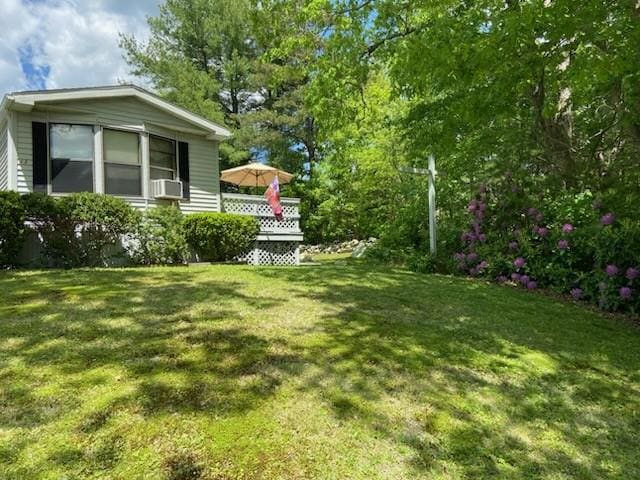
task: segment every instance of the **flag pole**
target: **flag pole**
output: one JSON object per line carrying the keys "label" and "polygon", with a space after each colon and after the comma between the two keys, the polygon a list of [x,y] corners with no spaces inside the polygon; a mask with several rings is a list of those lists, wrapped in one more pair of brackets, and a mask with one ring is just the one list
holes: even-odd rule
{"label": "flag pole", "polygon": [[437,236],[436,213],[436,202],[435,179],[436,172],[435,167],[435,158],[433,155],[429,155],[428,160],[428,198],[429,220],[430,248],[431,254],[435,256],[437,251]]}
{"label": "flag pole", "polygon": [[428,168],[404,167],[398,168],[401,172],[428,176],[428,209],[429,231],[429,236],[430,252],[434,257],[437,252],[437,235],[436,212],[436,202],[435,179],[436,174],[435,165],[435,158],[433,155],[429,155],[428,160]]}

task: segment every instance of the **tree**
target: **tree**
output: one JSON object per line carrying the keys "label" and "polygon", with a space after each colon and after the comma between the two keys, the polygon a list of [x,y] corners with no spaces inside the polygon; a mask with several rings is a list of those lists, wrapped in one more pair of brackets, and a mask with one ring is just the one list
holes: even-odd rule
{"label": "tree", "polygon": [[[148,43],[140,43],[133,36],[121,35],[121,44],[127,61],[133,68],[133,73],[149,80],[163,97],[204,116],[232,127],[238,127],[238,116],[252,107],[252,83],[253,65],[259,54],[255,41],[251,36],[250,5],[249,0],[167,0],[160,8],[160,16],[148,18],[151,33]],[[246,150],[234,148],[231,142],[221,148],[223,164],[236,164],[248,159]]]}
{"label": "tree", "polygon": [[602,190],[628,188],[638,180],[637,167],[639,108],[638,59],[640,55],[640,7],[637,2],[567,1],[443,1],[344,0],[326,4],[327,15],[336,19],[323,56],[332,61],[319,62],[315,85],[317,98],[330,98],[334,91],[342,100],[346,95],[357,96],[371,73],[386,68],[399,96],[406,97],[411,105],[403,121],[408,146],[416,155],[429,151],[438,154],[441,169],[460,178],[480,178],[517,171],[540,180],[541,187]]}
{"label": "tree", "polygon": [[314,26],[304,22],[293,2],[277,1],[260,2],[248,0],[168,0],[160,8],[160,16],[149,19],[151,35],[147,44],[140,43],[132,36],[121,36],[121,46],[134,74],[149,79],[162,96],[213,120],[223,122],[234,130],[234,139],[220,148],[223,167],[239,164],[251,158],[263,160],[308,177],[318,160],[317,130],[314,119],[306,109],[305,89],[309,78],[307,63],[310,59],[311,43],[287,43],[288,35],[295,31],[308,40],[315,34]]}

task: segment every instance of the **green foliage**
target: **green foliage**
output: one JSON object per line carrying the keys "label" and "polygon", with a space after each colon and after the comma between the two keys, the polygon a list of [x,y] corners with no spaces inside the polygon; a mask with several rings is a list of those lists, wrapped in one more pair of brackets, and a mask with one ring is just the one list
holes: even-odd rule
{"label": "green foliage", "polygon": [[[489,184],[468,204],[472,219],[461,235],[463,247],[458,250],[445,252],[455,258],[458,273],[509,281],[518,286],[532,288],[544,287],[594,303],[607,310],[640,311],[640,295],[638,280],[629,269],[638,269],[640,265],[640,224],[637,219],[625,218],[603,224],[601,218],[608,212],[607,205],[593,199],[589,191],[574,195],[569,193],[557,194],[549,201],[547,193],[535,194],[522,182],[509,178]],[[515,264],[518,258],[524,265]]]}
{"label": "green foliage", "polygon": [[435,273],[437,270],[437,266],[436,259],[431,254],[427,253],[417,252],[413,252],[409,257],[407,261],[407,267],[411,270],[415,272],[422,273]]}
{"label": "green foliage", "polygon": [[69,268],[84,265],[84,256],[77,237],[76,228],[66,204],[61,203],[58,199],[42,193],[29,193],[22,197],[27,218],[30,222],[33,230],[38,233],[42,241],[42,261],[48,266]]}
{"label": "green foliage", "polygon": [[133,243],[132,254],[135,261],[145,265],[158,264],[184,264],[189,258],[189,249],[185,237],[183,227],[184,217],[178,208],[171,206],[162,206],[145,211],[136,232]]}
{"label": "green foliage", "polygon": [[113,196],[84,192],[57,198],[38,193],[27,194],[23,199],[27,218],[32,221],[33,227],[43,238],[43,255],[47,264],[60,267],[97,266],[106,264],[109,259],[121,253],[119,247],[121,238],[135,230],[139,222],[139,213],[123,200]]}
{"label": "green foliage", "polygon": [[24,231],[25,211],[19,195],[15,192],[5,191],[0,191],[0,267],[15,265],[16,259],[22,245],[24,237]]}
{"label": "green foliage", "polygon": [[[235,130],[234,138],[222,145],[220,151],[222,168],[240,164],[257,155],[273,164],[293,172],[303,174],[306,166],[317,162],[316,126],[305,105],[305,87],[309,77],[305,61],[315,55],[318,46],[311,40],[320,38],[312,23],[300,15],[300,10],[289,8],[289,3],[276,0],[257,2],[249,0],[169,0],[160,6],[160,15],[149,18],[150,38],[145,44],[132,36],[122,35],[120,45],[134,74],[149,79],[164,97],[208,118],[225,124]],[[290,35],[298,35],[307,41],[287,42]]]}
{"label": "green foliage", "polygon": [[186,216],[184,223],[185,238],[200,258],[206,261],[228,261],[247,252],[253,244],[259,231],[259,225],[256,219],[250,216],[222,213],[199,213]]}
{"label": "green foliage", "polygon": [[[523,192],[542,192],[547,214],[587,223],[589,198],[600,199],[617,212],[638,212],[640,174],[640,91],[638,5],[631,1],[501,2],[411,1],[411,8],[398,1],[232,0],[167,0],[158,16],[149,20],[152,35],[145,45],[128,36],[122,38],[122,46],[135,74],[148,78],[166,98],[236,129],[233,141],[220,147],[223,167],[258,157],[298,174],[297,181],[286,190],[302,198],[301,214],[307,242],[323,242],[368,236],[385,237],[398,249],[425,250],[425,181],[398,174],[398,166],[425,166],[426,155],[435,153],[437,164],[438,215],[445,252],[455,251],[457,241],[452,233],[466,222],[463,209],[469,194],[479,183],[507,177]],[[514,195],[498,209],[506,215],[520,210],[527,197]]]}
{"label": "green foliage", "polygon": [[348,108],[354,113],[353,121],[335,125],[322,133],[325,144],[323,162],[317,171],[313,182],[306,182],[302,205],[303,225],[307,241],[318,243],[357,238],[380,237],[388,225],[398,217],[400,211],[412,198],[414,182],[412,178],[399,174],[398,168],[404,161],[391,120],[402,110],[403,102],[394,100],[388,80],[378,75],[366,84],[363,93],[366,104],[355,98],[347,102]]}

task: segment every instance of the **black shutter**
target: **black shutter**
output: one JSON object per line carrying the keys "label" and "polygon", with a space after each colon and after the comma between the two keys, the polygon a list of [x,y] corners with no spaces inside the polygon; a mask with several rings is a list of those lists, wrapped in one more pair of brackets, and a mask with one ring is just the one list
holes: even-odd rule
{"label": "black shutter", "polygon": [[178,142],[179,171],[180,180],[182,181],[183,195],[183,199],[190,200],[190,184],[189,161],[189,147],[188,143],[184,142]]}
{"label": "black shutter", "polygon": [[47,133],[47,124],[42,122],[32,122],[32,147],[33,169],[33,187],[34,191],[47,192],[48,174]]}

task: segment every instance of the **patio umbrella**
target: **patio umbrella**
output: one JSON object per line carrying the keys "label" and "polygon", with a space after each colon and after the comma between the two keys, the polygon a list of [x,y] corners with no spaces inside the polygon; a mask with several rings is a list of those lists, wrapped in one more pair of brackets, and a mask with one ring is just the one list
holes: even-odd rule
{"label": "patio umbrella", "polygon": [[249,164],[221,171],[221,180],[225,182],[234,184],[240,186],[251,186],[249,187],[269,186],[275,177],[278,177],[279,183],[284,184],[288,183],[292,180],[293,175],[289,173],[261,163],[249,163]]}

